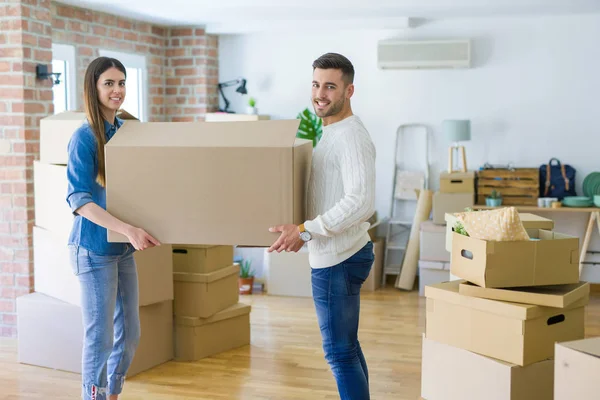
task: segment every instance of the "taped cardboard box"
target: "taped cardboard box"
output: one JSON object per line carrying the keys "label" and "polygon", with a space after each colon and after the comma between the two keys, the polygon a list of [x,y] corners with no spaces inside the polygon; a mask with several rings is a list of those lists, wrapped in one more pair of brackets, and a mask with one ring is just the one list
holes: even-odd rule
{"label": "taped cardboard box", "polygon": [[[83,339],[83,325],[81,308],[40,293],[32,293],[17,298],[17,325],[19,334],[18,347],[18,359],[19,363],[34,365],[81,374]],[[140,307],[141,339],[127,376],[130,377],[173,359],[174,355],[173,336],[173,304],[171,300]]]}
{"label": "taped cardboard box", "polygon": [[231,266],[208,274],[185,273],[177,272],[173,274],[175,296],[174,305],[174,310],[175,316],[181,316],[201,318],[207,318],[239,302],[239,289],[238,285],[239,269],[239,265],[235,264]]}
{"label": "taped cardboard box", "polygon": [[445,171],[440,173],[440,193],[468,193],[475,194],[475,171],[461,172],[455,172],[449,173]]}
{"label": "taped cardboard box", "polygon": [[238,303],[208,318],[175,317],[175,359],[182,361],[194,361],[242,346],[250,344],[250,318],[251,306]]}
{"label": "taped cardboard box", "polygon": [[582,299],[563,309],[491,300],[461,295],[458,286],[465,281],[453,281],[427,286],[424,291],[427,298],[426,313],[426,337],[433,340],[517,365],[523,366],[554,357],[554,342],[582,339],[584,336],[584,306],[589,302],[589,296]]}
{"label": "taped cardboard box", "polygon": [[[34,287],[35,291],[77,306],[81,305],[79,278],[74,274],[70,259],[70,251],[67,245],[67,239],[63,235],[34,226],[33,231],[34,273]],[[164,244],[141,251],[135,251],[134,256],[138,273],[139,301],[140,306],[161,302],[174,299],[173,280],[173,266],[171,246]]]}
{"label": "taped cardboard box", "polygon": [[452,232],[451,273],[459,277],[482,287],[501,288],[571,284],[579,282],[579,238],[541,229],[529,236],[540,240],[504,241],[484,241]]}
{"label": "taped cardboard box", "polygon": [[[262,247],[269,247],[280,237],[278,233],[268,231],[270,227],[283,224],[302,224],[305,220],[306,192],[313,152],[312,141],[295,138],[299,120],[269,120],[264,121],[219,123],[203,122],[150,122],[126,121],[106,146],[107,211],[135,226],[140,226],[163,243],[181,243],[211,245],[240,245]],[[109,242],[126,242],[127,238],[109,230],[108,237]]]}
{"label": "taped cardboard box", "polygon": [[[540,216],[528,213],[519,213],[519,217],[528,235],[535,235],[538,229],[549,230],[554,230],[554,221]],[[452,252],[452,234],[454,231],[454,226],[458,220],[455,213],[445,213],[446,229],[446,249],[448,252]]]}
{"label": "taped cardboard box", "polygon": [[233,246],[199,246],[173,245],[173,264],[174,272],[197,273],[211,273],[223,268],[231,266],[233,262],[234,251]]}
{"label": "taped cardboard box", "polygon": [[598,371],[600,371],[600,337],[595,337],[582,340],[560,343],[556,343],[556,362],[554,382],[554,400],[597,399],[600,395],[600,381],[598,378]]}
{"label": "taped cardboard box", "polygon": [[[423,338],[421,394],[424,399],[431,400],[553,400],[554,361],[551,359],[538,362],[524,367],[505,362],[441,343],[427,338]],[[571,397],[574,399],[582,397]]]}
{"label": "taped cardboard box", "polygon": [[459,284],[459,293],[466,296],[477,297],[495,300],[559,308],[565,308],[578,301],[589,296],[590,290],[590,284],[587,282],[581,282],[577,284],[528,287],[513,289],[506,289],[484,288],[467,282]]}

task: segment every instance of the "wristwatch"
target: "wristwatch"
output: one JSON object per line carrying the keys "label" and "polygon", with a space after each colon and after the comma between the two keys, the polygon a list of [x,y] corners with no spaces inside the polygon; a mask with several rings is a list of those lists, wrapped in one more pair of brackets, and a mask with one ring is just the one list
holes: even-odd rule
{"label": "wristwatch", "polygon": [[302,225],[299,225],[300,237],[304,242],[307,242],[311,240],[312,238],[312,234],[311,236],[310,232],[306,231],[304,227],[304,224],[300,224]]}

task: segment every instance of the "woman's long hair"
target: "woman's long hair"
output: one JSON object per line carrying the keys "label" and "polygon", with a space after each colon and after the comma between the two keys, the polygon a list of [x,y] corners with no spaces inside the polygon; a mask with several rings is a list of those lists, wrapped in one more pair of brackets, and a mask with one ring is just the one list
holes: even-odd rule
{"label": "woman's long hair", "polygon": [[[84,81],[84,105],[87,118],[96,139],[97,147],[97,153],[98,173],[96,178],[96,182],[104,187],[106,183],[105,176],[105,153],[104,148],[106,141],[104,122],[104,117],[101,110],[97,87],[99,76],[112,67],[116,68],[126,76],[126,70],[122,63],[114,58],[104,57],[99,57],[90,63],[86,71]],[[115,121],[107,121],[112,124]]]}

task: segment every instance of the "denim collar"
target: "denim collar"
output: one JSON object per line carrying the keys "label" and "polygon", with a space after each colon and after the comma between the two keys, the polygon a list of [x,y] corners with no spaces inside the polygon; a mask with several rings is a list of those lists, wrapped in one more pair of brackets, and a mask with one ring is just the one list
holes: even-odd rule
{"label": "denim collar", "polygon": [[115,117],[115,121],[114,125],[105,120],[104,119],[104,124],[105,132],[107,139],[111,139],[112,137],[121,126],[123,124],[123,120],[117,117]]}

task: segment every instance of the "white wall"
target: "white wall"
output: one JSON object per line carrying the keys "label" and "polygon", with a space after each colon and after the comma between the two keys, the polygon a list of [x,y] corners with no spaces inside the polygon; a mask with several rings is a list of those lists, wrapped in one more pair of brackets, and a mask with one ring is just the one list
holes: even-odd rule
{"label": "white wall", "polygon": [[[554,156],[577,168],[577,190],[581,194],[581,184],[585,175],[600,168],[600,125],[597,116],[600,100],[600,14],[583,16],[553,17],[523,17],[434,21],[412,30],[399,33],[387,31],[357,31],[282,33],[270,33],[221,37],[219,55],[221,82],[240,76],[247,78],[249,95],[255,96],[260,113],[269,114],[274,118],[295,118],[298,112],[310,104],[312,61],[323,53],[331,51],[344,54],[354,63],[356,92],[352,101],[354,112],[362,118],[371,134],[377,150],[377,211],[387,216],[392,186],[395,131],[400,124],[416,122],[429,124],[434,132],[430,140],[431,186],[436,189],[438,172],[447,165],[447,143],[439,131],[443,119],[466,118],[472,120],[472,141],[465,145],[470,169],[476,169],[486,162],[497,164],[513,163],[520,167],[537,167]],[[391,37],[418,38],[473,38],[474,68],[459,70],[379,70],[376,65],[378,40]],[[245,112],[244,98],[229,87],[226,91],[235,111]]]}

